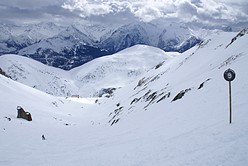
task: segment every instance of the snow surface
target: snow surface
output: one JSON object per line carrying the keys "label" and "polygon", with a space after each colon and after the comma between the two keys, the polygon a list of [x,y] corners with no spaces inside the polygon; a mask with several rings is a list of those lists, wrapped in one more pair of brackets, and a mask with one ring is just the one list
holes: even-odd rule
{"label": "snow surface", "polygon": [[[218,33],[211,36],[199,45],[165,63],[156,66],[137,80],[117,91],[112,98],[92,99],[82,99],[55,97],[39,91],[4,77],[0,74],[0,87],[1,91],[0,102],[1,106],[0,133],[0,165],[62,165],[109,166],[116,165],[149,166],[153,165],[160,166],[183,166],[187,165],[194,166],[217,166],[221,165],[228,166],[243,166],[248,164],[247,154],[248,150],[248,114],[247,110],[248,106],[247,94],[248,90],[247,74],[248,50],[247,46],[248,38],[247,34],[236,39],[233,43],[226,47],[236,35],[235,33]],[[232,82],[233,106],[233,123],[229,125],[228,104],[228,84],[223,77],[223,72],[229,68],[235,69],[236,79]],[[16,118],[16,108],[19,104],[32,115],[34,121],[30,122]],[[183,97],[175,101],[171,101],[180,91],[188,89]],[[47,140],[40,139],[43,133]],[[7,118],[11,118],[10,122]]]}
{"label": "snow surface", "polygon": [[175,52],[167,53],[157,48],[143,45],[137,45],[115,54],[103,57],[93,60],[82,66],[71,70],[72,71],[66,71],[45,65],[28,58],[16,55],[6,55],[0,56],[0,67],[15,80],[24,84],[35,88],[56,96],[65,96],[78,95],[86,97],[93,96],[97,96],[100,90],[104,88],[119,88],[128,84],[162,61],[170,61],[174,56],[181,55]]}
{"label": "snow surface", "polygon": [[174,52],[166,53],[160,49],[154,47],[142,45],[138,45],[131,47],[112,55],[98,58],[83,65],[79,67],[73,69],[69,72],[73,79],[75,83],[81,89],[77,92],[83,96],[94,96],[103,88],[118,88],[123,87],[127,85],[136,79],[156,65],[161,62],[169,62],[174,56],[178,56],[181,54]]}

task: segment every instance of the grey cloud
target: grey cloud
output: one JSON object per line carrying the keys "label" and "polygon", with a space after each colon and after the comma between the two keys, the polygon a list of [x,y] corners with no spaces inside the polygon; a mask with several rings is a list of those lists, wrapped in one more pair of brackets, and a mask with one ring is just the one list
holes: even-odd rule
{"label": "grey cloud", "polygon": [[[57,5],[47,5],[43,4],[42,6],[40,3],[39,9],[37,5],[35,8],[30,7],[28,8],[17,7],[17,5],[11,5],[13,6],[8,5],[4,5],[0,4],[0,22],[4,22],[21,23],[28,23],[46,21],[51,21],[58,20],[58,18],[66,20],[71,19],[79,18],[79,16],[75,13],[73,13]],[[29,1],[25,0],[27,1],[24,1],[24,4]]]}
{"label": "grey cloud", "polygon": [[[185,1],[183,2],[181,1],[177,7],[178,16],[183,19],[185,19],[186,17],[186,22],[191,20],[187,18],[192,18],[191,21],[196,21],[209,24],[230,24],[235,21],[244,21],[248,22],[248,15],[239,8],[235,8],[233,5],[232,7],[227,3],[222,3],[215,1],[209,0],[211,1],[197,0],[193,0],[189,1]],[[237,5],[236,7],[240,5],[236,4]]]}
{"label": "grey cloud", "polygon": [[25,9],[22,9],[15,7],[6,6],[0,5],[1,7],[0,14],[0,18],[4,18],[8,19],[15,18],[19,18],[26,17],[37,18],[37,16],[40,16],[40,13],[36,11],[28,9],[29,10]]}
{"label": "grey cloud", "polygon": [[[71,11],[81,12],[82,16],[91,16],[106,15],[113,14],[117,12],[116,8],[122,8],[122,10],[130,10],[133,15],[140,19],[145,21],[149,21],[158,18],[172,18],[176,19],[177,17],[182,18],[182,21],[189,21],[193,19],[200,19],[199,21],[207,22],[212,22],[216,23],[220,21],[231,21],[236,20],[240,18],[248,18],[247,12],[243,12],[246,8],[242,7],[242,10],[230,7],[231,1],[228,3],[224,3],[220,0],[170,0],[166,1],[162,0],[158,0],[154,1],[150,0],[129,0],[125,1],[127,5],[123,5],[123,1],[119,0],[105,1],[107,0],[99,1],[92,1],[82,0],[68,0],[63,7],[68,9]],[[99,9],[109,9],[102,12],[97,12],[91,9],[95,7]],[[238,0],[237,6],[241,7],[241,4],[244,4],[244,1]],[[115,4],[115,9],[112,8],[113,4]]]}
{"label": "grey cloud", "polygon": [[0,4],[3,5],[15,7],[23,9],[29,9],[40,8],[46,6],[51,6],[55,5],[59,6],[63,4],[65,0],[1,0]]}
{"label": "grey cloud", "polygon": [[191,17],[198,14],[197,11],[197,7],[194,5],[186,1],[180,4],[179,5],[177,9],[178,9],[179,16],[184,17]]}
{"label": "grey cloud", "polygon": [[103,16],[96,16],[94,15],[86,17],[85,19],[91,21],[105,23],[105,24],[108,23],[115,23],[117,24],[128,23],[136,21],[139,21],[139,19],[133,15],[130,11],[124,11],[120,12],[113,14],[112,13],[106,14]]}
{"label": "grey cloud", "polygon": [[201,0],[191,0],[191,3],[198,7],[202,7],[203,4]]}
{"label": "grey cloud", "polygon": [[1,0],[0,5],[0,21],[37,21],[46,21],[61,20],[61,22],[65,21],[82,20],[90,20],[104,22],[127,22],[139,20],[149,21],[160,18],[168,20],[173,20],[185,22],[190,22],[194,21],[213,24],[224,23],[230,23],[235,21],[248,22],[248,2],[245,0],[236,0],[235,2],[231,0],[155,0],[100,0],[27,0]]}

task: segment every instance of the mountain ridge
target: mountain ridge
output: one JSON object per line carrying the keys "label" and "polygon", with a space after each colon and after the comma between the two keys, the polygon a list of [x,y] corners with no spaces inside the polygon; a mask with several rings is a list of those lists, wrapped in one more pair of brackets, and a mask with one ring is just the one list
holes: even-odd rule
{"label": "mountain ridge", "polygon": [[158,48],[142,45],[136,45],[112,55],[101,57],[93,60],[83,65],[69,71],[65,71],[58,68],[57,69],[53,67],[44,65],[31,59],[23,57],[19,57],[18,55],[6,55],[0,56],[0,67],[15,80],[53,95],[60,96],[69,96],[77,94],[78,95],[87,97],[92,96],[99,96],[100,89],[114,88],[116,89],[124,86],[142,74],[162,61],[166,61],[180,54],[176,53],[166,53]]}
{"label": "mountain ridge", "polygon": [[[0,42],[0,54],[18,54],[24,56],[26,56],[39,61],[50,66],[53,66],[68,70],[81,65],[95,58],[112,54],[129,47],[138,44],[143,44],[161,48],[166,51],[173,52],[183,52],[192,47],[201,41],[202,36],[195,33],[190,28],[183,24],[175,23],[168,24],[156,23],[144,23],[142,22],[138,23],[131,23],[126,25],[110,26],[94,24],[90,25],[78,25],[60,26],[53,23],[42,23],[24,26],[0,25],[3,30],[0,34],[1,37]],[[94,35],[93,28],[96,33]]]}

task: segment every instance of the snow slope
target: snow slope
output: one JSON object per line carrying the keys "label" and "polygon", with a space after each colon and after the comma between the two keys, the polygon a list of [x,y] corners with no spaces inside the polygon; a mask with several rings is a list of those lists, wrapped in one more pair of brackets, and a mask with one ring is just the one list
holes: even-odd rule
{"label": "snow slope", "polygon": [[73,69],[69,72],[78,87],[80,87],[79,94],[83,96],[99,96],[100,91],[103,89],[124,87],[125,86],[149,70],[153,67],[162,62],[168,63],[174,57],[181,54],[174,52],[170,53],[166,53],[158,48],[142,45],[137,45],[132,47],[131,47],[112,55],[99,58],[95,59],[88,63],[77,68]]}
{"label": "snow slope", "polygon": [[57,96],[70,96],[75,94],[86,97],[91,96],[98,96],[100,91],[104,88],[117,88],[125,86],[134,80],[139,76],[159,63],[163,61],[169,61],[173,56],[180,55],[177,53],[167,53],[157,48],[142,45],[138,45],[112,55],[99,58],[92,61],[80,67],[74,69],[70,71],[66,71],[52,67],[44,65],[31,59],[15,55],[6,55],[0,56],[0,67],[15,80],[24,84]]}
{"label": "snow slope", "polygon": [[[247,30],[245,31],[241,31],[235,38],[235,33],[217,33],[199,44],[199,45],[177,57],[168,63],[164,64],[157,68],[155,68],[145,75],[141,77],[138,81],[134,81],[131,85],[120,90],[119,93],[115,94],[116,102],[125,105],[125,109],[121,108],[121,116],[127,115],[134,110],[149,110],[162,102],[168,107],[179,101],[173,101],[179,93],[183,94],[183,98],[188,98],[184,96],[192,95],[191,96],[203,95],[199,92],[203,91],[207,94],[206,99],[214,98],[214,96],[208,97],[208,94],[217,95],[216,93],[221,93],[219,95],[224,95],[225,90],[222,84],[226,85],[223,76],[224,71],[230,67],[237,71],[238,75],[242,75],[233,82],[237,82],[244,87],[248,84],[244,81],[247,77],[245,72],[246,67],[245,63],[247,51],[245,44],[247,40]],[[205,86],[210,85],[208,91],[204,91]],[[117,120],[120,115],[119,113],[115,117],[111,122],[115,119]],[[125,103],[121,103],[120,98],[124,98]],[[131,91],[127,91],[127,89],[131,89]],[[124,93],[126,97],[122,97]],[[240,79],[240,81],[236,80]]]}
{"label": "snow slope", "polygon": [[[237,36],[233,33],[219,33],[211,36],[199,45],[166,63],[158,65],[129,85],[115,92],[112,98],[102,98],[95,103],[93,99],[68,99],[56,98],[15,82],[0,75],[1,94],[0,99],[1,109],[0,113],[1,117],[0,140],[0,165],[73,165],[96,166],[128,165],[133,166],[141,165],[146,166],[154,165],[159,166],[183,166],[187,165],[194,166],[220,166],[247,165],[248,139],[248,114],[247,110],[248,106],[247,95],[248,89],[247,76],[248,49],[246,45],[248,41],[247,31]],[[235,69],[236,79],[232,82],[233,94],[233,123],[229,125],[228,114],[228,84],[223,78],[223,72],[229,68]],[[16,105],[21,105],[27,110],[31,112],[34,120],[30,122],[15,118],[15,111]],[[181,97],[183,98],[173,101],[176,95],[183,90],[187,92]],[[46,136],[47,140],[41,141],[41,134]],[[10,122],[6,117],[12,117]]]}
{"label": "snow slope", "polygon": [[[84,107],[95,102],[91,99],[84,99],[80,103],[55,97],[29,87],[4,77],[0,74],[0,80],[1,94],[0,99],[1,111],[0,113],[1,117],[0,122],[1,126],[0,133],[1,136],[0,141],[1,150],[0,151],[1,156],[0,165],[23,165],[45,165],[49,163],[53,165],[58,165],[56,163],[52,164],[50,156],[46,159],[47,155],[49,156],[53,153],[56,156],[63,146],[58,146],[54,144],[55,151],[53,152],[49,150],[53,146],[42,144],[46,142],[39,142],[42,134],[49,140],[49,136],[56,136],[57,138],[54,143],[58,142],[62,142],[65,132],[74,129],[78,130],[79,128],[78,123],[82,127],[86,124],[91,126],[90,116],[95,112],[91,110],[91,114],[86,115],[87,110],[82,107],[82,103],[84,103]],[[22,106],[25,110],[31,113],[33,121],[29,122],[25,120],[16,118],[17,113],[16,108],[18,106]],[[46,148],[50,152],[45,152]]]}
{"label": "snow slope", "polygon": [[64,70],[48,66],[36,61],[29,58],[16,55],[4,55],[0,57],[0,68],[5,71],[7,75],[8,75],[14,80],[34,88],[41,90],[46,93],[58,96],[70,96],[75,93],[74,92],[78,90],[78,87],[75,86],[73,81],[70,79],[70,75],[66,72]]}
{"label": "snow slope", "polygon": [[[115,126],[122,131],[126,128],[133,129],[136,133],[127,137],[130,138],[138,136],[140,145],[135,147],[141,156],[146,156],[138,160],[140,165],[246,165],[248,161],[246,157],[248,132],[247,123],[247,112],[248,102],[246,98],[248,92],[247,71],[248,51],[246,44],[248,40],[247,29],[235,37],[236,33],[218,33],[210,37],[196,47],[186,52],[169,62],[156,69],[154,69],[129,86],[122,89],[114,95],[113,100],[107,104],[112,111],[109,115],[109,125]],[[236,70],[237,76],[233,83],[233,124],[229,126],[228,91],[228,83],[224,80],[223,75],[224,71],[229,68]],[[183,94],[181,99],[177,99],[180,93]]]}

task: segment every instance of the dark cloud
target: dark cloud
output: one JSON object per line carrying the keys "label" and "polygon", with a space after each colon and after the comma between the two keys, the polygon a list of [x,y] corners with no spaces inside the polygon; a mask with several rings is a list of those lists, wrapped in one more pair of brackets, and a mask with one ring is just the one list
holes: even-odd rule
{"label": "dark cloud", "polygon": [[22,5],[19,6],[20,0],[16,3],[12,4],[13,2],[8,4],[4,4],[2,3],[6,1],[4,0],[0,4],[0,21],[3,22],[21,23],[29,23],[47,21],[55,21],[55,20],[63,22],[79,18],[78,14],[71,12],[61,7],[62,2],[57,4],[59,5],[54,5],[54,3],[48,5],[42,1],[36,1],[38,2],[35,6],[34,3],[28,3],[29,1],[28,0],[24,0]]}
{"label": "dark cloud", "polygon": [[238,0],[234,1],[230,0],[125,0],[69,0],[1,0],[0,5],[0,22],[8,21],[22,23],[46,21],[51,21],[63,23],[66,22],[74,22],[80,20],[90,20],[107,23],[120,22],[127,22],[137,20],[149,21],[161,18],[171,21],[192,22],[200,22],[210,24],[220,24],[225,23],[227,24],[237,22],[248,22],[248,2],[245,0]]}
{"label": "dark cloud", "polygon": [[66,0],[1,0],[0,4],[3,5],[15,7],[23,9],[29,9],[40,8],[46,6],[53,6],[53,5],[57,6],[61,6],[65,1]]}

